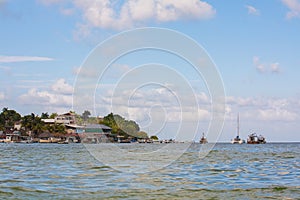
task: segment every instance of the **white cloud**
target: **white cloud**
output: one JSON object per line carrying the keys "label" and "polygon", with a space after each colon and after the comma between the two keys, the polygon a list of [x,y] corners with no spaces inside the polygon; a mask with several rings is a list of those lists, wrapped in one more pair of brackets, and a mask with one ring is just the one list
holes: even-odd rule
{"label": "white cloud", "polygon": [[46,108],[50,108],[56,111],[58,107],[62,107],[66,109],[70,109],[72,106],[72,99],[73,101],[72,93],[73,89],[70,85],[66,83],[64,79],[59,79],[49,88],[45,90],[39,90],[35,88],[30,89],[28,92],[20,96],[19,97],[19,102],[24,105],[28,105],[43,106]]}
{"label": "white cloud", "polygon": [[295,99],[291,98],[288,99],[284,98],[273,98],[259,97],[255,98],[251,97],[244,98],[240,97],[235,97],[231,97],[227,97],[227,104],[230,108],[228,115],[232,119],[236,118],[231,116],[239,112],[242,113],[243,117],[249,120],[278,121],[295,121],[300,119],[299,101]]}
{"label": "white cloud", "polygon": [[[117,93],[113,93],[113,90],[107,88],[105,92],[101,92],[96,99],[97,103],[96,110],[111,110],[115,113],[118,113],[141,124],[164,122],[174,122],[178,123],[182,120],[191,122],[195,122],[198,120],[203,120],[208,121],[211,116],[211,105],[210,98],[204,93],[195,94],[195,99],[190,96],[178,96],[177,91],[171,91],[163,87],[157,87],[151,88],[141,88],[138,90],[132,91],[128,90]],[[198,102],[198,106],[194,104],[195,100]]]}
{"label": "white cloud", "polygon": [[287,110],[281,109],[267,109],[265,110],[259,110],[258,115],[259,119],[269,121],[292,121],[296,120],[299,116],[297,114]]}
{"label": "white cloud", "polygon": [[279,73],[280,71],[279,63],[272,63],[271,65],[270,63],[271,72],[275,73]]}
{"label": "white cloud", "polygon": [[[77,26],[86,34],[90,31],[86,29],[95,28],[101,28],[106,29],[119,30],[133,27],[144,24],[150,21],[163,22],[167,22],[181,20],[198,19],[208,19],[213,17],[217,11],[209,4],[200,0],[146,0],[128,0],[123,3],[119,3],[122,1],[104,0],[101,1],[97,0],[76,0],[72,1],[74,8],[67,8],[67,14],[71,10],[80,10],[84,23]],[[53,0],[48,1],[46,0],[41,0],[39,1],[46,5],[55,4],[65,4],[65,1]]]}
{"label": "white cloud", "polygon": [[54,106],[68,106],[70,107],[72,103],[72,96],[68,95],[60,95],[46,91],[39,91],[35,89],[30,89],[27,93],[20,96],[19,99],[20,100],[22,104],[29,105],[35,105]]}
{"label": "white cloud", "polygon": [[[210,121],[212,114],[210,97],[203,93],[196,94],[199,108],[198,110],[194,107],[192,102],[189,102],[187,98],[183,97],[178,97],[182,104],[179,104],[173,94],[168,91],[161,88],[156,88],[151,90],[136,91],[129,101],[126,97],[130,91],[122,91],[125,93],[121,93],[112,97],[112,92],[108,89],[105,93],[101,93],[96,99],[96,109],[100,110],[111,111],[111,108],[115,112],[134,120],[142,124],[155,123],[152,121],[173,122],[180,122],[182,119],[189,122],[195,122],[196,120],[205,121]],[[300,119],[300,105],[299,100],[292,98],[279,98],[257,97],[238,97],[230,96],[226,98],[226,119],[229,120],[236,119],[236,113],[240,112],[244,119],[248,121],[280,121],[284,122],[291,121],[295,121]]]}
{"label": "white cloud", "polygon": [[0,55],[0,63],[6,63],[21,62],[38,61],[51,61],[54,59],[52,58],[46,57],[30,56],[6,56]]}
{"label": "white cloud", "polygon": [[300,2],[297,0],[282,0],[282,3],[290,9],[290,10],[291,11],[287,12],[286,17],[288,19],[299,17],[300,17]]}
{"label": "white cloud", "polygon": [[64,79],[60,79],[58,80],[52,85],[52,89],[55,93],[60,94],[72,94],[73,92],[73,87],[71,85],[67,84],[65,80]]}
{"label": "white cloud", "polygon": [[255,56],[253,58],[253,64],[258,72],[263,73],[270,73],[268,72],[275,73],[279,73],[281,72],[280,65],[278,62],[270,63],[262,63],[259,57]]}
{"label": "white cloud", "polygon": [[249,5],[246,5],[247,11],[248,9],[248,14],[255,15],[260,15],[260,11],[254,7]]}
{"label": "white cloud", "polygon": [[262,64],[261,65],[260,58],[256,56],[254,56],[253,59],[253,63],[257,71],[260,71],[258,72],[264,73],[266,70],[266,66]]}

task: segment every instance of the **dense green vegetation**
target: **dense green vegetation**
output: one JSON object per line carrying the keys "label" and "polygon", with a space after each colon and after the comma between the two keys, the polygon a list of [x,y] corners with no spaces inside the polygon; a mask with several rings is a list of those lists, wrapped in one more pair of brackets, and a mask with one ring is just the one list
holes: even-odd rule
{"label": "dense green vegetation", "polygon": [[52,116],[53,118],[58,114],[52,114],[51,116],[47,113],[42,113],[41,117],[32,113],[28,115],[22,116],[14,110],[10,110],[7,108],[3,108],[1,113],[0,114],[0,130],[4,131],[8,129],[12,130],[13,129],[15,124],[20,124],[22,127],[21,131],[22,135],[26,135],[30,132],[34,137],[39,135],[41,133],[47,131],[51,133],[58,133],[62,134],[66,133],[64,125],[60,124],[58,124],[48,125],[43,122],[42,119],[46,119],[50,117]]}
{"label": "dense green vegetation", "polygon": [[93,124],[99,124],[100,121],[99,118],[95,117],[90,117],[91,114],[90,111],[86,110],[80,115],[76,113],[73,114],[75,114],[76,122],[78,125]]}
{"label": "dense green vegetation", "polygon": [[158,137],[154,135],[155,136],[151,136],[150,139],[154,140],[158,140]]}
{"label": "dense green vegetation", "polygon": [[112,133],[118,135],[125,136],[123,137],[128,138],[129,136],[133,137],[142,138],[148,138],[148,136],[146,132],[140,131],[140,128],[138,124],[134,121],[130,120],[126,120],[126,119],[117,114],[110,113],[101,120],[100,123],[108,126],[112,128]]}
{"label": "dense green vegetation", "polygon": [[1,113],[0,114],[0,130],[4,130],[6,128],[4,127],[9,127],[14,126],[15,122],[20,121],[21,119],[21,115],[15,111],[14,110],[10,110],[7,108],[3,108]]}
{"label": "dense green vegetation", "polygon": [[83,121],[85,121],[86,122],[89,118],[90,114],[91,115],[90,111],[86,110],[82,113],[82,117]]}
{"label": "dense green vegetation", "polygon": [[43,122],[42,122],[40,117],[35,115],[33,112],[32,114],[23,116],[21,122],[22,126],[25,130],[24,129],[25,133],[31,131],[34,136],[36,136],[41,133],[46,129],[46,128]]}
{"label": "dense green vegetation", "polygon": [[[41,119],[54,119],[58,114],[53,112],[50,116],[47,112],[43,113],[39,116],[33,113],[26,115],[22,117],[19,113],[14,110],[10,110],[7,108],[3,108],[0,114],[0,130],[12,129],[16,123],[22,125],[21,133],[24,135],[31,133],[35,137],[41,133],[46,132],[64,134],[66,133],[64,124],[45,124]],[[112,128],[112,133],[118,135],[124,136],[124,138],[132,137],[139,138],[148,138],[147,132],[140,131],[140,127],[136,122],[131,120],[127,120],[119,115],[111,113],[106,116],[102,119],[95,117],[90,117],[91,113],[86,110],[80,115],[75,113],[76,123],[80,125],[89,124],[96,124],[100,123],[108,126]]]}

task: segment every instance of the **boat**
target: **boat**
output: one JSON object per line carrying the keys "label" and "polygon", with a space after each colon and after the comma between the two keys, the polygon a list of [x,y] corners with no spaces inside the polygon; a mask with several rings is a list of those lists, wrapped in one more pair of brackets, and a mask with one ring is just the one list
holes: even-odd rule
{"label": "boat", "polygon": [[48,132],[43,132],[45,133],[41,133],[39,136],[39,138],[38,142],[41,143],[57,143],[61,141],[61,138],[56,137],[55,134]]}
{"label": "boat", "polygon": [[67,137],[63,139],[58,142],[58,144],[65,144],[76,143],[80,143],[80,137],[76,134],[70,134],[66,136]]}
{"label": "boat", "polygon": [[200,144],[204,144],[208,143],[207,139],[204,134],[204,132],[200,140]]}
{"label": "boat", "polygon": [[64,141],[59,141],[58,144],[68,144],[70,143],[66,140]]}
{"label": "boat", "polygon": [[238,113],[237,120],[237,136],[233,139],[231,141],[232,144],[241,144],[245,143],[245,140],[241,139],[239,135],[240,135],[239,126],[239,115]]}
{"label": "boat", "polygon": [[21,140],[20,143],[25,143],[26,144],[33,143],[33,141],[32,137],[26,136],[21,136]]}
{"label": "boat", "polygon": [[61,139],[60,138],[50,137],[48,138],[41,138],[39,139],[39,143],[57,143],[61,141]]}
{"label": "boat", "polygon": [[258,136],[256,133],[253,133],[249,135],[247,141],[248,144],[265,144],[266,142],[265,137],[264,137],[261,135]]}
{"label": "boat", "polygon": [[12,134],[6,134],[6,138],[4,140],[5,143],[20,143],[21,139],[20,135],[14,131]]}

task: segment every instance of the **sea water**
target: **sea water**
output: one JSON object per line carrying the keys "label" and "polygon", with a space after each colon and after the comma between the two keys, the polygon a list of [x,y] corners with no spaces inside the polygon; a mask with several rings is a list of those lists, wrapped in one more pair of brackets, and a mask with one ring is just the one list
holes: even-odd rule
{"label": "sea water", "polygon": [[[199,152],[202,144],[193,144],[176,160],[161,169],[145,173],[127,173],[126,167],[123,171],[118,171],[95,159],[82,144],[0,144],[0,199],[300,199],[300,143],[273,143],[261,145],[248,145],[216,144],[204,159],[199,157]],[[120,148],[130,151],[135,151],[159,148],[161,144],[117,144]],[[137,163],[133,161],[127,166],[128,170],[142,163]],[[158,154],[156,159],[166,159]],[[182,145],[176,143],[168,145]],[[111,152],[112,157],[116,152]]]}

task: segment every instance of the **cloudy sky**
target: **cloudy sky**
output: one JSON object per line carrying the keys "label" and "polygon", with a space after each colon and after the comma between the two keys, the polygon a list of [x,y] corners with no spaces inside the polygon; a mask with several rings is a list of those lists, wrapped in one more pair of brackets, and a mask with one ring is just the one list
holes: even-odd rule
{"label": "cloudy sky", "polygon": [[[80,67],[93,49],[108,38],[123,31],[150,26],[170,29],[185,34],[200,44],[207,52],[217,67],[222,78],[226,94],[225,123],[218,141],[228,141],[236,135],[236,115],[240,114],[241,137],[246,138],[252,131],[262,134],[270,141],[300,141],[300,86],[298,82],[300,71],[300,0],[278,0],[270,1],[246,0],[242,1],[190,0],[119,0],[30,0],[26,1],[0,0],[0,23],[1,27],[0,38],[0,106],[14,109],[23,114],[49,112],[65,112],[73,109],[73,89],[79,72],[88,78],[94,76],[93,71],[80,71]],[[161,63],[181,73],[190,83],[195,91],[194,95],[199,105],[197,116],[186,116],[190,123],[196,118],[200,120],[196,136],[197,140],[202,133],[207,131],[211,115],[211,98],[204,81],[194,76],[194,72],[183,62],[163,52],[149,50],[130,55],[120,59],[110,67],[102,84],[96,89],[94,115],[104,116],[111,111],[111,97],[114,96],[113,102],[116,106],[113,111],[139,122],[144,130],[155,133],[163,138],[173,137],[172,133],[177,131],[182,110],[189,112],[190,107],[182,107],[176,98],[176,84],[154,85],[143,87],[132,94],[130,100],[122,98],[127,94],[112,94],[112,89],[122,76],[138,66],[149,63]],[[156,127],[162,127],[161,121],[171,122],[162,130]]]}

